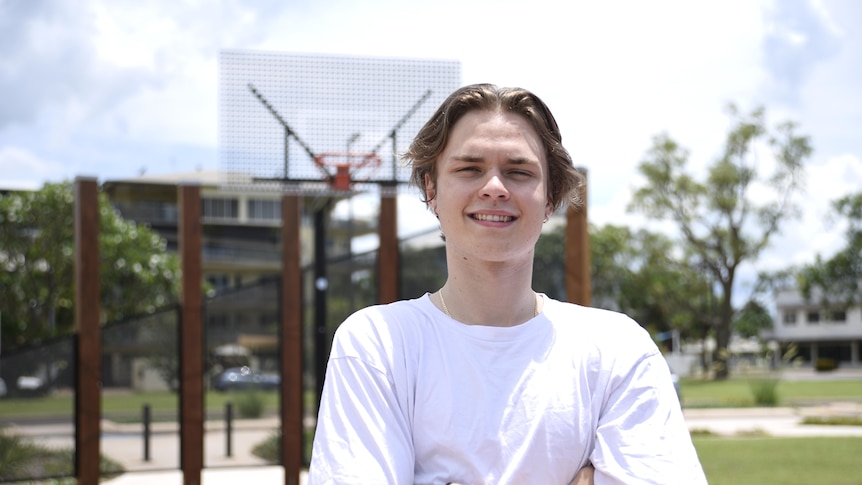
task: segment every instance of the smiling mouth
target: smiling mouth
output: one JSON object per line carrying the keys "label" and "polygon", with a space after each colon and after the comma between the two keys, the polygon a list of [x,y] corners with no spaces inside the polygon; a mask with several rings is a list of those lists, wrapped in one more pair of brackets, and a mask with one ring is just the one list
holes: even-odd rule
{"label": "smiling mouth", "polygon": [[508,222],[512,221],[516,218],[512,216],[499,215],[483,214],[473,214],[471,218],[482,221],[497,222]]}

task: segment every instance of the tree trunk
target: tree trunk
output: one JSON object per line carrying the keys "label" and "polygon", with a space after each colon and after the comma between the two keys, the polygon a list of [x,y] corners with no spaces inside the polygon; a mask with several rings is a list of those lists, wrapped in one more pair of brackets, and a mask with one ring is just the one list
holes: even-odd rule
{"label": "tree trunk", "polygon": [[715,330],[716,346],[713,357],[713,362],[714,376],[715,380],[726,380],[730,374],[728,364],[730,356],[729,347],[731,334],[732,314],[731,292],[732,284],[725,284],[723,290],[722,306],[720,313],[720,320]]}

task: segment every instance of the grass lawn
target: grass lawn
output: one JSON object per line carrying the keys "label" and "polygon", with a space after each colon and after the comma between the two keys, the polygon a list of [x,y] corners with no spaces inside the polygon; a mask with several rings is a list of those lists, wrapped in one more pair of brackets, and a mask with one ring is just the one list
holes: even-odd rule
{"label": "grass lawn", "polygon": [[862,437],[819,437],[814,438],[695,438],[694,442],[710,485],[757,485],[770,484],[793,485],[825,484],[836,485],[862,485],[862,469],[859,464],[859,458],[862,451]]}
{"label": "grass lawn", "polygon": [[[712,407],[745,406],[753,405],[753,398],[751,388],[751,381],[757,378],[736,377],[725,381],[711,381],[692,379],[682,379],[681,388],[684,407]],[[781,381],[778,385],[779,405],[799,405],[831,400],[847,400],[858,401],[862,400],[862,380],[815,380],[801,381]]]}
{"label": "grass lawn", "polygon": [[[681,386],[684,407],[708,407],[749,406],[753,404],[750,380],[744,377],[736,377],[726,381],[708,381],[692,379],[682,379]],[[813,380],[809,381],[781,381],[778,385],[779,405],[800,405],[832,400],[862,401],[862,380]],[[178,408],[178,394],[167,392],[137,393],[128,392],[106,392],[101,399],[105,417],[126,420],[140,418],[144,404],[150,404],[154,419],[176,415]],[[33,398],[12,398],[0,399],[0,419],[14,417],[68,417],[72,419],[74,408],[73,396],[67,393]],[[210,391],[204,396],[207,416],[222,416],[226,402],[235,400],[235,394]],[[278,392],[262,392],[265,414],[276,413],[278,409]],[[316,403],[313,393],[308,391],[305,396],[306,409],[313,409]]]}
{"label": "grass lawn", "polygon": [[[179,407],[179,394],[170,392],[128,393],[103,393],[102,400],[102,413],[106,418],[127,421],[139,420],[142,415],[143,405],[149,404],[153,419],[176,419]],[[74,397],[70,395],[52,395],[40,397],[0,399],[0,422],[3,418],[24,417],[32,418],[44,417],[59,418],[68,417],[71,421],[74,413]],[[234,416],[238,417],[236,405],[238,394],[232,392],[222,393],[209,390],[205,395],[206,414],[211,417],[222,417],[227,402],[234,402]],[[270,391],[258,392],[263,400],[264,415],[277,413],[279,409],[279,393]],[[306,407],[315,405],[313,393],[309,392],[305,395]]]}

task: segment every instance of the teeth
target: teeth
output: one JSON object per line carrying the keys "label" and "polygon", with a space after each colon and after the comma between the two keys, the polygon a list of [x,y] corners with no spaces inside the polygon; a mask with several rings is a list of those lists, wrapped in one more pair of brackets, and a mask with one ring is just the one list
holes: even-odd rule
{"label": "teeth", "polygon": [[474,217],[475,219],[483,221],[500,222],[508,222],[514,219],[513,217],[509,216],[498,215],[480,214],[475,214]]}

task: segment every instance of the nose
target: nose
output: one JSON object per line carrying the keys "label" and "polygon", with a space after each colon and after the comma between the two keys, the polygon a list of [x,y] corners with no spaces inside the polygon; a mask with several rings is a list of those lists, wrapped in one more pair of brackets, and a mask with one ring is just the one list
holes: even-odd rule
{"label": "nose", "polygon": [[494,198],[505,199],[509,199],[509,192],[499,174],[490,174],[489,178],[486,181],[482,188],[480,195],[483,198],[496,199]]}

